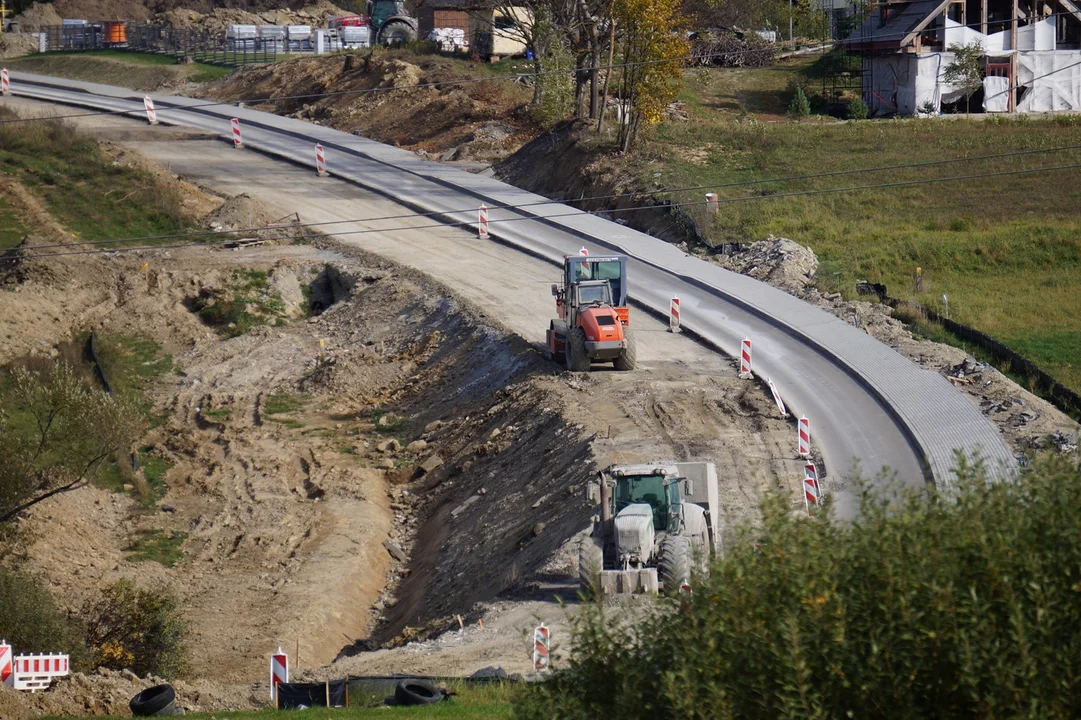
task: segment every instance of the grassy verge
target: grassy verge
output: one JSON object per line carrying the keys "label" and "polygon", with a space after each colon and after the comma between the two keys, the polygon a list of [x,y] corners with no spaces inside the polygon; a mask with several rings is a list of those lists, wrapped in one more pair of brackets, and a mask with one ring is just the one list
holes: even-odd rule
{"label": "grassy verge", "polygon": [[[97,142],[74,131],[72,127],[60,121],[36,121],[0,125],[0,172],[15,179],[41,200],[48,211],[80,240],[95,240],[175,233],[189,228],[193,225],[185,213],[179,191],[158,183],[149,173],[113,164],[104,157]],[[15,120],[19,115],[0,106],[0,120]]]}
{"label": "grassy verge", "polygon": [[118,84],[139,89],[155,89],[164,83],[174,81],[208,82],[219,79],[232,72],[233,68],[201,63],[182,65],[172,56],[116,50],[97,50],[74,52],[57,51],[37,54],[6,62],[9,69],[76,79]]}
{"label": "grassy verge", "polygon": [[[809,61],[767,69],[687,71],[682,97],[692,115],[689,122],[663,124],[650,132],[637,159],[642,186],[648,189],[705,185],[717,187],[721,211],[712,217],[700,214],[705,234],[714,242],[761,240],[771,234],[791,238],[812,248],[820,256],[819,285],[853,295],[857,278],[886,284],[891,295],[941,309],[947,293],[952,318],[994,336],[1033,360],[1074,390],[1081,389],[1081,271],[1081,186],[1070,180],[1077,172],[1039,169],[1081,162],[1081,149],[815,179],[783,181],[775,178],[1081,145],[1081,117],[1063,116],[1048,120],[991,118],[841,122],[818,116],[797,124],[777,115],[788,105],[788,80],[805,75]],[[931,179],[972,174],[967,180],[884,188],[854,189],[795,197],[772,197],[788,193]],[[677,202],[694,201],[707,190],[671,196]],[[912,276],[922,268],[923,292],[916,293]],[[1024,175],[987,176],[1020,169],[1035,170]]]}
{"label": "grassy verge", "polygon": [[0,249],[15,247],[29,231],[27,227],[4,199],[0,196]]}

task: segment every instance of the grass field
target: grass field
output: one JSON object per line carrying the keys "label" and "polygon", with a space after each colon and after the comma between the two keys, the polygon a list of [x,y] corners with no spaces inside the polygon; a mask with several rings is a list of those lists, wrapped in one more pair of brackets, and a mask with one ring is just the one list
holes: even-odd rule
{"label": "grass field", "polygon": [[[1081,164],[1081,117],[893,120],[844,122],[818,116],[798,123],[785,118],[788,80],[808,67],[807,62],[765,69],[687,71],[682,99],[691,113],[690,122],[668,123],[654,129],[642,147],[648,160],[639,170],[645,187],[719,186],[720,211],[704,229],[713,242],[760,240],[773,233],[809,246],[820,256],[819,285],[853,296],[856,279],[885,283],[891,295],[942,309],[942,294],[948,294],[951,318],[985,331],[1037,362],[1066,385],[1081,391],[1081,198],[1080,169],[1050,170],[1052,166]],[[1069,146],[1055,152],[962,162],[919,168],[874,170],[889,166]],[[974,176],[963,180],[884,188],[856,189],[868,185],[925,180],[964,175]],[[858,169],[866,171],[841,176],[801,180],[752,181]],[[838,188],[842,191],[796,197],[771,197],[787,193]],[[913,277],[917,267],[923,270],[923,293],[916,294]],[[706,190],[671,197],[675,202],[697,200]],[[1031,173],[992,177],[987,174],[1026,169]]]}
{"label": "grass field", "polygon": [[115,50],[95,50],[74,52],[54,51],[5,61],[6,67],[12,70],[113,84],[145,90],[153,90],[170,81],[211,82],[232,72],[232,68],[200,63],[181,66],[173,56]]}
{"label": "grass field", "polygon": [[16,246],[28,232],[27,227],[4,199],[0,196],[0,249]]}

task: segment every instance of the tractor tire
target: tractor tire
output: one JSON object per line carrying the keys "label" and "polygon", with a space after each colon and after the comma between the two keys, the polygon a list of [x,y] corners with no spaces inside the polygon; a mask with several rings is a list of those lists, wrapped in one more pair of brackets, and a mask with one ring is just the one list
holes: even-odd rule
{"label": "tractor tire", "polygon": [[396,705],[409,706],[420,706],[438,703],[444,699],[444,694],[429,681],[417,678],[400,681],[395,688],[394,698]]}
{"label": "tractor tire", "polygon": [[601,596],[600,579],[600,574],[603,569],[603,548],[601,540],[589,535],[581,540],[579,546],[578,560],[580,591],[584,599],[593,599]]}
{"label": "tractor tire", "polygon": [[383,45],[398,45],[410,42],[416,39],[416,32],[408,23],[401,21],[391,21],[384,24],[379,31],[379,43]]}
{"label": "tractor tire", "polygon": [[636,365],[636,342],[634,336],[629,327],[624,327],[623,331],[625,342],[625,347],[621,354],[614,360],[614,366],[617,371],[629,371],[635,369]]}
{"label": "tractor tire", "polygon": [[171,716],[177,714],[175,706],[175,690],[170,684],[162,684],[143,690],[131,699],[128,706],[134,717]]}
{"label": "tractor tire", "polygon": [[567,369],[573,372],[588,372],[591,366],[591,362],[586,349],[585,342],[585,333],[581,328],[575,327],[568,332],[566,340],[565,360]]}
{"label": "tractor tire", "polygon": [[675,595],[678,591],[681,584],[690,582],[692,563],[692,552],[690,538],[683,536],[669,536],[664,539],[661,546],[658,567],[664,593],[668,595]]}

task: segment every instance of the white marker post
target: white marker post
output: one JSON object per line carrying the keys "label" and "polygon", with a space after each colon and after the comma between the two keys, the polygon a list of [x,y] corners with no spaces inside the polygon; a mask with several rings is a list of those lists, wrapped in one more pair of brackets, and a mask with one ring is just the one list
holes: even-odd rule
{"label": "white marker post", "polygon": [[153,101],[149,96],[144,96],[144,106],[148,122],[151,125],[157,125],[158,123]]}
{"label": "white marker post", "polygon": [[478,234],[479,238],[484,239],[489,238],[488,223],[488,210],[485,205],[482,205],[479,210],[479,217]]}

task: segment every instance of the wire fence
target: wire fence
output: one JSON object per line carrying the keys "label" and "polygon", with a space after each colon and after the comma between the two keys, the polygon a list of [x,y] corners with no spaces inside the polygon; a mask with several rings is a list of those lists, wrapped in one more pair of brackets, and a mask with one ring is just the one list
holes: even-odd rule
{"label": "wire fence", "polygon": [[44,38],[39,47],[46,51],[71,51],[113,49],[167,55],[202,63],[233,67],[250,64],[275,62],[279,52],[306,50],[298,43],[279,38],[234,39],[218,36],[204,30],[175,28],[140,23],[124,22],[96,24],[51,26],[42,27],[40,31]]}

